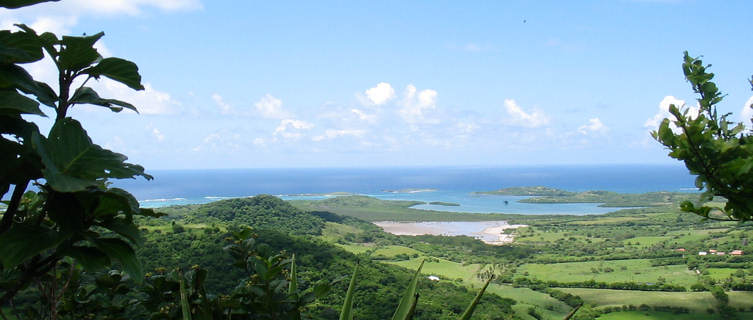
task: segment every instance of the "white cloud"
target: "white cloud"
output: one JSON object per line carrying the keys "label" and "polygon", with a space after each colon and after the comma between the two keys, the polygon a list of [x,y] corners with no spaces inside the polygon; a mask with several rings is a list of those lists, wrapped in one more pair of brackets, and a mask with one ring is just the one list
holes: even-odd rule
{"label": "white cloud", "polygon": [[395,96],[395,91],[392,86],[388,83],[384,82],[380,82],[374,87],[366,90],[364,93],[367,98],[371,104],[376,105],[381,105],[394,98]]}
{"label": "white cloud", "polygon": [[294,139],[300,138],[302,135],[301,130],[308,130],[313,128],[315,126],[313,124],[302,120],[292,119],[283,119],[275,130],[274,135],[279,135],[285,138]]}
{"label": "white cloud", "polygon": [[46,32],[50,32],[54,33],[58,35],[70,33],[70,29],[78,23],[78,17],[74,16],[64,16],[60,17],[46,16],[42,16],[44,17],[39,17],[29,26],[33,29],[39,34]]}
{"label": "white cloud", "polygon": [[61,10],[67,9],[73,12],[83,12],[97,14],[121,14],[138,15],[145,9],[149,7],[155,8],[166,11],[192,10],[202,8],[201,2],[197,0],[108,0],[104,1],[78,0],[69,0],[59,3],[62,7]]}
{"label": "white cloud", "polygon": [[421,122],[438,123],[439,119],[430,119],[426,118],[427,112],[436,109],[437,91],[429,89],[418,91],[414,85],[410,84],[406,87],[403,100],[401,104],[402,108],[398,111],[405,121],[411,123]]}
{"label": "white cloud", "polygon": [[159,129],[155,128],[153,128],[152,131],[153,136],[158,140],[156,141],[163,141],[165,137],[164,134],[161,133]]}
{"label": "white cloud", "polygon": [[359,137],[365,135],[365,130],[343,129],[338,130],[332,129],[327,129],[323,135],[316,136],[312,138],[312,141],[321,141],[327,139],[333,139],[339,137],[346,136],[350,136]]}
{"label": "white cloud", "polygon": [[599,118],[590,118],[587,124],[583,125],[578,128],[578,132],[584,135],[587,135],[593,133],[605,133],[608,131],[608,127],[603,124]]}
{"label": "white cloud", "polygon": [[753,105],[753,96],[751,96],[746,102],[743,107],[741,111],[741,114],[742,122],[746,124],[750,124],[751,118],[753,118],[753,108],[751,108],[751,105]]}
{"label": "white cloud", "polygon": [[360,120],[370,122],[375,122],[377,118],[377,116],[375,115],[366,114],[366,113],[358,109],[353,108],[352,110],[351,108],[351,112],[357,115]]}
{"label": "white cloud", "polygon": [[291,116],[289,113],[282,108],[282,101],[276,98],[270,94],[265,94],[259,101],[255,103],[256,110],[264,117],[268,118],[279,119],[287,118]]}
{"label": "white cloud", "polygon": [[[685,107],[685,101],[677,98],[673,96],[665,96],[659,104],[659,111],[653,117],[646,120],[643,126],[652,130],[656,130],[659,126],[663,119],[668,118],[672,119],[674,118],[669,112],[670,105],[674,105],[680,108]],[[696,107],[688,107],[688,115],[694,118],[698,116],[699,109],[696,105]]]}
{"label": "white cloud", "polygon": [[506,111],[510,118],[508,122],[514,125],[531,128],[536,128],[549,124],[549,118],[542,112],[538,110],[528,113],[523,110],[513,99],[505,99],[504,103]]}
{"label": "white cloud", "polygon": [[141,114],[157,115],[155,114],[173,114],[178,112],[177,108],[182,104],[171,98],[170,94],[154,89],[150,83],[144,83],[145,90],[136,91],[118,82],[108,79],[104,79],[91,86],[103,97],[122,100],[133,104]]}
{"label": "white cloud", "polygon": [[220,109],[221,114],[230,114],[232,110],[232,106],[224,102],[223,97],[216,93],[215,93],[211,95],[212,99],[217,105]]}

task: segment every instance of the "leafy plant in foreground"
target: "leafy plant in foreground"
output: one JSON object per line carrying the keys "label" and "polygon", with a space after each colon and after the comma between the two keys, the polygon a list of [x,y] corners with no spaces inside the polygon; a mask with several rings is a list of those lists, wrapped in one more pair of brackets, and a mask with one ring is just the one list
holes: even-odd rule
{"label": "leafy plant in foreground", "polygon": [[[104,34],[100,32],[90,36],[64,36],[60,38],[48,31],[40,35],[26,25],[17,25],[18,31],[0,30],[0,150],[0,199],[13,189],[0,223],[0,306],[6,306],[16,294],[34,281],[45,281],[47,275],[65,258],[89,271],[101,270],[117,261],[133,279],[142,279],[142,270],[132,247],[142,242],[133,218],[138,215],[157,216],[152,210],[140,208],[135,198],[125,190],[109,187],[108,180],[141,177],[152,179],[141,166],[125,162],[127,157],[95,145],[79,121],[67,116],[73,106],[85,104],[99,106],[118,112],[125,108],[136,111],[135,106],[123,101],[104,98],[85,84],[105,77],[136,90],[144,90],[138,68],[133,62],[115,57],[101,57],[94,45]],[[43,60],[45,53],[57,68],[58,82],[52,85],[37,81],[24,69],[23,65]],[[35,124],[24,119],[25,114],[46,117],[39,105],[51,108],[55,116],[54,123],[46,137]],[[13,8],[41,1],[13,1],[1,3],[3,7]],[[57,299],[64,296],[66,287],[51,296]],[[31,182],[38,191],[27,191]],[[57,302],[51,301],[49,305],[54,309]]]}
{"label": "leafy plant in foreground", "polygon": [[[749,221],[753,220],[753,144],[753,132],[746,130],[742,123],[734,123],[728,120],[731,113],[719,114],[716,106],[723,100],[724,96],[713,81],[714,74],[707,71],[708,65],[704,65],[701,59],[690,57],[686,51],[682,67],[686,80],[690,82],[692,89],[699,95],[697,115],[685,106],[670,105],[669,111],[675,119],[664,119],[657,130],[652,132],[652,136],[670,150],[669,156],[684,162],[690,173],[697,176],[695,184],[700,190],[704,190],[700,198],[700,205],[685,200],[681,205],[682,211],[691,212],[710,219]],[[712,200],[716,196],[727,199],[723,208],[716,208],[703,204]],[[753,77],[750,82],[753,89]],[[715,213],[721,210],[721,216]]]}

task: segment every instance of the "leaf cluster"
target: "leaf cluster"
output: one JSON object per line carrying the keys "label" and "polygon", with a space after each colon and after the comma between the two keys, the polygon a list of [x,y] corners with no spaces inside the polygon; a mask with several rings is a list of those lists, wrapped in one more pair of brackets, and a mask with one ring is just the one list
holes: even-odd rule
{"label": "leaf cluster", "polygon": [[[652,136],[670,150],[669,156],[684,162],[691,174],[696,175],[695,186],[704,191],[698,202],[684,201],[681,205],[682,211],[691,212],[710,219],[753,221],[753,134],[750,130],[746,130],[742,123],[735,123],[728,120],[731,113],[720,114],[716,106],[725,98],[713,81],[714,74],[708,71],[709,65],[704,65],[700,58],[694,58],[685,53],[682,68],[686,79],[698,96],[698,108],[697,113],[689,107],[670,105],[669,111],[674,119],[664,119],[657,130],[652,132]],[[724,207],[719,209],[706,205],[716,196],[726,199]],[[753,88],[753,77],[750,81]]]}

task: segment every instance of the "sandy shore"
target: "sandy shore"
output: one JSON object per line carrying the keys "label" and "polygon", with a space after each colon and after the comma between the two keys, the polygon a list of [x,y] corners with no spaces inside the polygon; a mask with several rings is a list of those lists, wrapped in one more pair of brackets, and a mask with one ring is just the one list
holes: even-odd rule
{"label": "sandy shore", "polygon": [[381,221],[373,223],[385,231],[397,235],[440,235],[451,236],[464,235],[476,238],[488,244],[495,245],[502,245],[513,242],[515,236],[508,234],[503,234],[504,230],[522,227],[526,225],[510,225],[505,221],[493,221],[469,222],[465,221],[443,222],[406,222]]}

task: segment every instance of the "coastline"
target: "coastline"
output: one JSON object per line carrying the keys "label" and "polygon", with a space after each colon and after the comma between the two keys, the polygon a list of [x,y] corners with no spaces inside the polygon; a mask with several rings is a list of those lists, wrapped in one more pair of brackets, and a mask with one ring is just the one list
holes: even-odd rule
{"label": "coastline", "polygon": [[397,235],[408,235],[412,236],[425,235],[454,236],[464,235],[478,239],[487,244],[492,245],[504,245],[514,242],[514,235],[503,233],[507,229],[513,229],[528,226],[526,225],[511,225],[504,221],[500,220],[498,221],[459,221],[437,222],[408,222],[386,221],[377,221],[372,223],[382,228],[386,232]]}

